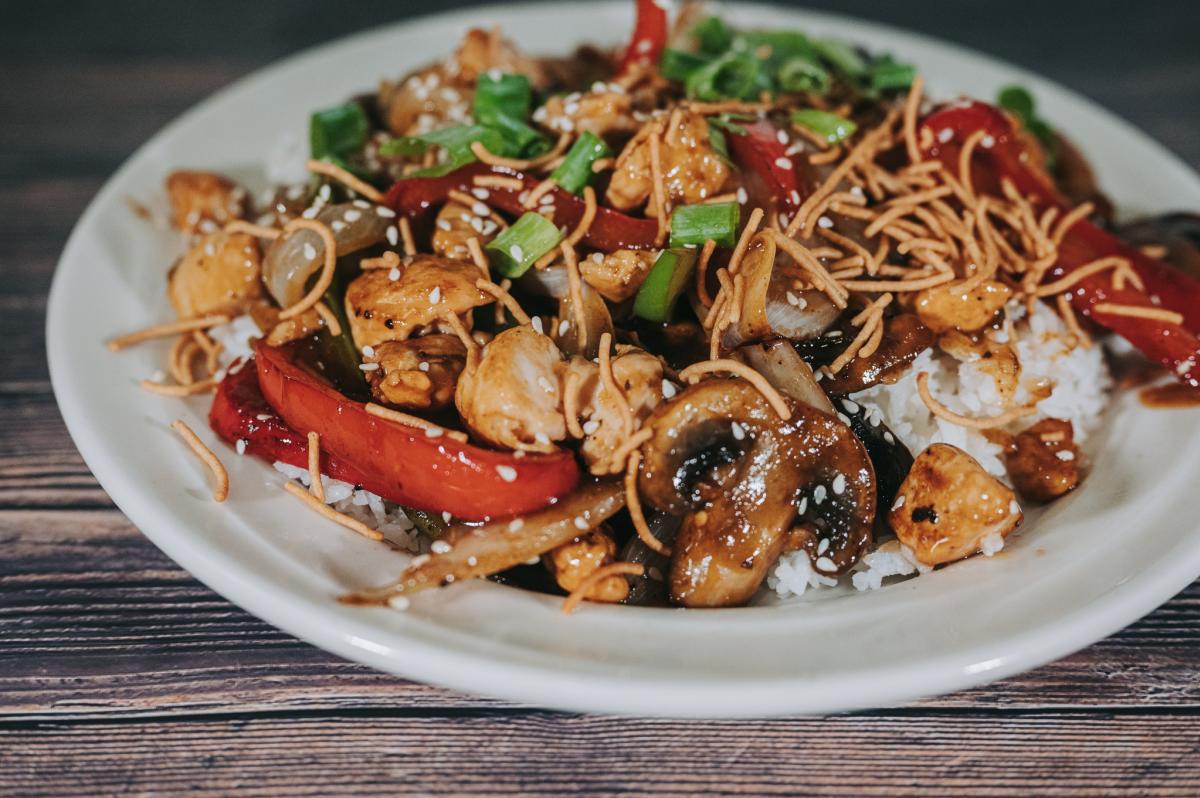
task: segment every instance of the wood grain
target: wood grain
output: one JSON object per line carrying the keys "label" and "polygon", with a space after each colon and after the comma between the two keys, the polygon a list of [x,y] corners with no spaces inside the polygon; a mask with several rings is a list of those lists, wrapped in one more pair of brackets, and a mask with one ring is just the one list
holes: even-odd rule
{"label": "wood grain", "polygon": [[[998,683],[897,708],[837,717],[753,722],[688,723],[562,715],[404,681],[334,657],[285,635],[213,594],[159,552],[114,508],[72,446],[53,401],[44,356],[44,312],[53,267],[73,223],[110,173],[146,138],[186,108],[252,68],[311,44],[406,14],[464,4],[464,0],[365,0],[348,5],[309,0],[159,4],[120,0],[99,5],[45,0],[6,8],[0,40],[0,342],[0,796],[244,795],[559,795],[1200,796],[1200,582],[1143,620],[1071,657]],[[807,5],[882,19],[981,48],[1061,79],[1144,127],[1194,164],[1200,164],[1200,65],[1195,56],[1192,2],[1163,0],[1149,13],[1120,2],[965,4],[952,0],[883,5],[869,0],[809,0]]]}

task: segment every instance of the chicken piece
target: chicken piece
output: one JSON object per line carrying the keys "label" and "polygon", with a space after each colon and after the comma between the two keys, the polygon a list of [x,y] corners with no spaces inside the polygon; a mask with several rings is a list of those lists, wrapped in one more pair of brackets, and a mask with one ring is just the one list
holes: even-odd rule
{"label": "chicken piece", "polygon": [[998,311],[1005,305],[1012,294],[1012,290],[1002,283],[994,281],[987,281],[964,293],[953,283],[922,290],[917,295],[914,308],[920,319],[928,328],[938,333],[953,330],[976,332],[991,323]]}
{"label": "chicken piece", "polygon": [[987,336],[972,337],[956,331],[950,331],[942,335],[938,342],[941,349],[962,363],[969,363],[976,369],[992,378],[1002,404],[1006,406],[1010,404],[1016,395],[1020,382],[1021,368],[1017,352],[1011,344],[998,342]]}
{"label": "chicken piece", "polygon": [[632,113],[633,109],[630,96],[623,91],[613,91],[606,87],[604,91],[576,92],[571,94],[552,97],[532,114],[534,121],[554,131],[577,133],[588,131],[602,138],[609,135],[626,136],[635,132],[639,126]]}
{"label": "chicken piece", "polygon": [[528,324],[502,331],[483,350],[481,360],[475,368],[464,371],[459,380],[454,399],[460,415],[473,434],[489,443],[509,449],[534,452],[550,452],[555,450],[554,442],[563,440],[567,433],[561,406],[561,392],[559,378],[562,356],[550,338],[536,331]]}
{"label": "chicken piece", "polygon": [[[600,527],[555,548],[543,557],[545,564],[554,575],[559,586],[568,592],[576,590],[582,582],[599,568],[614,562],[617,551],[617,544],[605,527]],[[624,576],[615,575],[603,579],[589,589],[585,595],[586,600],[614,603],[624,600],[629,594],[629,583]]]}
{"label": "chicken piece", "polygon": [[607,300],[617,304],[635,295],[656,260],[657,253],[649,250],[618,250],[609,254],[594,253],[591,257],[582,259],[579,263],[580,274],[583,280]]}
{"label": "chicken piece", "polygon": [[260,279],[261,259],[258,244],[254,238],[245,234],[216,232],[204,236],[177,261],[168,274],[168,298],[181,319],[217,313],[237,315],[263,293]]}
{"label": "chicken piece", "polygon": [[481,217],[475,214],[472,209],[456,201],[450,200],[438,212],[432,236],[432,248],[434,253],[443,257],[459,260],[472,260],[467,242],[472,238],[478,238],[482,247],[490,242],[498,232],[498,225],[487,216]]}
{"label": "chicken piece", "polygon": [[1073,424],[1068,420],[1048,418],[1038,422],[1016,436],[1006,456],[1006,466],[1015,486],[1022,496],[1035,501],[1048,502],[1063,495],[1077,487],[1080,481],[1077,449],[1073,439]]}
{"label": "chicken piece", "polygon": [[435,334],[402,341],[387,341],[374,348],[365,360],[379,364],[379,369],[364,372],[372,394],[380,403],[411,410],[439,410],[450,405],[453,400],[459,377],[465,367],[467,353],[463,344],[455,335]]}
{"label": "chicken piece", "polygon": [[[668,208],[673,205],[698,203],[719,193],[729,175],[729,167],[713,148],[710,142],[707,123],[702,115],[681,113],[666,120],[652,120],[629,142],[619,156],[606,196],[608,204],[620,211],[628,211],[639,207],[651,197],[653,189],[650,136],[661,134],[661,164]],[[647,214],[655,215],[652,202]]]}
{"label": "chicken piece", "polygon": [[315,309],[308,310],[294,317],[282,321],[278,321],[278,310],[272,307],[272,313],[263,315],[275,319],[267,329],[266,343],[271,346],[281,346],[287,343],[301,339],[318,332],[324,327],[324,321]]}
{"label": "chicken piece", "polygon": [[990,554],[1002,547],[1004,538],[1022,522],[1023,515],[1012,490],[986,472],[978,462],[963,450],[948,444],[937,443],[930,446],[916,458],[888,515],[889,525],[900,541],[911,550],[920,562],[931,566],[959,560],[980,551]]}
{"label": "chicken piece", "polygon": [[174,223],[177,228],[188,234],[198,231],[211,232],[233,220],[245,218],[248,212],[247,191],[230,180],[214,172],[178,170],[171,173],[166,179],[166,189],[172,209]]}
{"label": "chicken piece", "polygon": [[547,76],[539,61],[525,56],[517,50],[515,46],[501,35],[499,27],[488,30],[473,28],[466,33],[455,54],[453,63],[459,80],[474,83],[482,73],[492,70],[525,75],[536,90],[546,86]]}
{"label": "chicken piece", "polygon": [[392,280],[393,271],[385,269],[366,270],[349,284],[346,292],[345,307],[355,345],[360,349],[392,340],[401,341],[429,330],[448,314],[462,315],[473,308],[493,303],[494,298],[476,288],[475,283],[480,277],[479,269],[474,264],[428,255],[416,255],[402,263],[396,270],[400,272],[398,279]]}
{"label": "chicken piece", "polygon": [[[607,473],[612,454],[628,437],[620,410],[619,399],[604,389],[598,365],[588,360],[577,357],[571,360],[563,376],[565,381],[571,372],[579,373],[579,386],[576,401],[582,428],[586,434],[579,452],[594,473]],[[663,402],[663,366],[657,358],[635,347],[621,347],[622,351],[610,361],[616,383],[624,395],[624,400],[632,412],[635,428]]]}
{"label": "chicken piece", "polygon": [[446,64],[435,64],[410,74],[397,83],[382,81],[378,91],[379,108],[384,122],[389,131],[398,136],[419,135],[450,124],[465,122],[470,114],[474,92],[470,84],[461,81]]}

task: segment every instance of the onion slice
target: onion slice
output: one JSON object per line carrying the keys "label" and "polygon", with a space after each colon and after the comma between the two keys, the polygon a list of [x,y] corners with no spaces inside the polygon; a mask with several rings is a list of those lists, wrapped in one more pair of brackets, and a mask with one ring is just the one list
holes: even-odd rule
{"label": "onion slice", "polygon": [[386,604],[391,597],[406,595],[464,580],[491,575],[524,563],[595,528],[624,507],[624,489],[620,480],[593,480],[583,483],[572,493],[553,505],[525,516],[476,526],[459,524],[449,527],[440,541],[450,548],[437,547],[443,552],[416,557],[394,584],[342,597],[344,603],[369,605]]}
{"label": "onion slice", "polygon": [[772,386],[788,397],[830,414],[836,413],[828,396],[818,383],[811,368],[787,341],[778,340],[765,344],[758,344],[745,347],[740,351],[747,364],[764,376]]}

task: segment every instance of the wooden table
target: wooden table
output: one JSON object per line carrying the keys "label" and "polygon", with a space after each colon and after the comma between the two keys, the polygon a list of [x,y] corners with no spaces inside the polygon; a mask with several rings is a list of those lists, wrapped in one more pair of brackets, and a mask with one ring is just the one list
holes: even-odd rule
{"label": "wooden table", "polygon": [[[1200,788],[1200,582],[1137,624],[1071,657],[998,684],[906,706],[836,717],[746,722],[691,723],[567,715],[466,696],[399,680],[330,656],[277,631],[207,590],[155,549],[113,506],[78,456],[57,413],[44,364],[43,316],[52,268],[76,216],[119,162],[163,123],[230,80],[302,46],[402,15],[411,4],[289,2],[165,4],[134,2],[76,5],[43,1],[6,7],[0,48],[0,449],[0,795],[258,795],[651,794],[739,794],[1025,796],[1032,794],[1198,796]],[[985,7],[948,0],[904,4],[887,10],[861,0],[835,3],[844,12],[878,16],[1005,56],[1070,84],[1120,112],[1200,166],[1200,73],[1191,0],[1142,7],[1114,3],[1062,4],[1010,1]]]}

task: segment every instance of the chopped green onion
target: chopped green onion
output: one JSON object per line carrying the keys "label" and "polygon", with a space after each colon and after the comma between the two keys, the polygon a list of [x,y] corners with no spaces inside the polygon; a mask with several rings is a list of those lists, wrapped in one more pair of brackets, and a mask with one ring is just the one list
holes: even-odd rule
{"label": "chopped green onion", "polygon": [[866,77],[868,73],[868,65],[855,48],[839,40],[827,39],[814,42],[814,46],[821,57],[849,78],[859,78]]}
{"label": "chopped green onion", "polygon": [[743,49],[764,61],[773,72],[780,64],[797,57],[815,61],[819,54],[816,48],[808,37],[801,33],[793,31],[774,30],[770,31],[745,31],[738,36],[739,49]]}
{"label": "chopped green onion", "polygon": [[311,115],[309,128],[311,158],[322,159],[332,156],[340,158],[353,153],[363,146],[367,138],[370,126],[365,111],[358,103],[353,102],[316,112]]}
{"label": "chopped green onion", "polygon": [[916,71],[913,65],[895,61],[890,55],[885,55],[871,64],[870,69],[870,87],[877,91],[897,90],[909,88],[916,75]]}
{"label": "chopped green onion", "polygon": [[670,321],[676,302],[688,286],[696,264],[697,254],[696,249],[681,249],[673,248],[661,252],[636,295],[633,308],[634,314],[649,321],[664,323]]}
{"label": "chopped green onion", "polygon": [[997,98],[999,105],[1009,111],[1018,118],[1023,127],[1035,136],[1041,145],[1045,156],[1047,168],[1053,171],[1057,156],[1057,143],[1053,128],[1037,114],[1035,100],[1030,92],[1020,86],[1007,86],[1000,90]]}
{"label": "chopped green onion", "polygon": [[731,158],[726,137],[720,126],[714,123],[714,119],[708,119],[708,134],[709,144],[722,160],[727,163],[731,163]]}
{"label": "chopped green onion", "polygon": [[707,65],[711,59],[676,49],[667,48],[663,51],[660,61],[660,74],[670,80],[685,82],[694,72]]}
{"label": "chopped green onion", "polygon": [[520,277],[539,259],[559,243],[563,236],[562,231],[551,221],[538,213],[526,212],[514,224],[500,233],[486,248],[491,255],[491,261],[495,269],[504,276],[513,279]]}
{"label": "chopped green onion", "polygon": [[671,223],[670,245],[673,247],[700,246],[710,239],[722,246],[731,247],[735,245],[740,214],[740,205],[734,201],[708,204],[679,206],[672,212]]}
{"label": "chopped green onion", "polygon": [[725,52],[731,47],[733,39],[733,33],[727,25],[720,17],[711,16],[702,20],[692,28],[691,35],[696,41],[701,52],[711,55],[718,55]]}
{"label": "chopped green onion", "polygon": [[566,154],[562,163],[552,172],[551,176],[559,186],[573,194],[579,195],[593,176],[592,165],[596,160],[609,156],[611,152],[606,143],[590,131],[583,131]]}
{"label": "chopped green onion", "polygon": [[857,129],[856,125],[853,121],[828,112],[815,109],[801,109],[793,112],[790,117],[792,122],[811,131],[831,144],[836,144],[854,135]]}
{"label": "chopped green onion", "polygon": [[805,57],[795,57],[783,63],[776,72],[776,80],[781,90],[789,92],[809,92],[817,94],[824,94],[828,92],[831,86],[831,79],[827,70],[815,61]]}
{"label": "chopped green onion", "polygon": [[755,99],[762,73],[762,63],[751,55],[730,52],[724,55],[692,73],[685,82],[685,92],[689,98],[709,101],[727,98],[746,99]]}
{"label": "chopped green onion", "polygon": [[506,116],[519,121],[525,120],[530,112],[532,100],[532,89],[527,76],[516,74],[498,74],[494,72],[485,72],[478,77],[474,101],[474,117],[480,124],[493,124],[497,117]]}
{"label": "chopped green onion", "polygon": [[457,125],[439,129],[416,137],[420,141],[426,144],[443,148],[446,152],[446,159],[437,165],[419,170],[412,175],[419,177],[435,177],[444,175],[477,160],[470,146],[477,141],[481,142],[488,151],[502,157],[519,157],[522,153],[515,141],[496,128],[477,124],[475,125]]}
{"label": "chopped green onion", "polygon": [[382,157],[409,157],[422,155],[428,150],[429,144],[419,138],[407,136],[393,137],[380,145],[378,151]]}
{"label": "chopped green onion", "polygon": [[708,118],[709,124],[717,127],[724,131],[740,135],[746,135],[748,131],[743,125],[737,124],[737,122],[752,122],[757,118],[750,114],[728,113],[723,113],[716,116]]}

